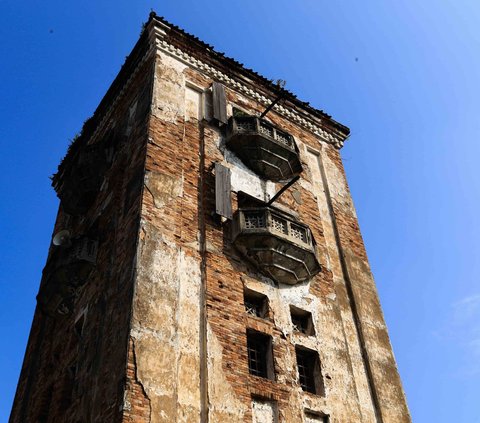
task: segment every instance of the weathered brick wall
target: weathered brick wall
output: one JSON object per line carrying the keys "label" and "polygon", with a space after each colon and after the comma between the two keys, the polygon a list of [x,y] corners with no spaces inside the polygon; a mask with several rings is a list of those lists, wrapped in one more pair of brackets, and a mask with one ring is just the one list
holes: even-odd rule
{"label": "weathered brick wall", "polygon": [[[278,406],[279,420],[283,422],[305,421],[305,410],[328,414],[331,422],[406,422],[410,421],[383,319],[338,150],[328,143],[274,112],[268,114],[269,119],[295,136],[305,170],[299,181],[282,195],[278,203],[298,214],[301,221],[309,225],[316,240],[322,271],[309,282],[294,287],[277,286],[242,259],[231,245],[229,223],[222,223],[214,213],[215,207],[213,164],[219,162],[252,178],[257,178],[226,151],[222,131],[204,121],[195,104],[195,95],[210,87],[213,79],[160,51],[157,58],[152,115],[150,122],[137,277],[130,348],[135,352],[135,379],[129,381],[137,390],[126,394],[133,399],[140,391],[148,406],[131,407],[125,417],[134,422],[136,418],[156,422],[197,422],[207,413],[211,422],[240,422],[252,420],[252,397],[274,400]],[[275,381],[249,375],[246,342],[246,328],[254,329],[272,336],[275,373]],[[325,395],[315,395],[303,392],[298,383],[295,355],[295,344],[317,350],[320,356]],[[262,293],[270,299],[271,315],[269,319],[259,319],[246,314],[243,299],[244,286]],[[312,312],[316,333],[315,337],[307,337],[292,331],[289,313],[290,303]],[[228,101],[253,114],[262,112],[264,107],[227,86]],[[364,266],[353,275],[352,260]],[[372,331],[373,327],[382,332],[380,341]],[[207,378],[207,387],[199,377],[200,373]],[[206,314],[206,325],[202,326],[204,310]],[[236,209],[236,191],[232,198]]]}

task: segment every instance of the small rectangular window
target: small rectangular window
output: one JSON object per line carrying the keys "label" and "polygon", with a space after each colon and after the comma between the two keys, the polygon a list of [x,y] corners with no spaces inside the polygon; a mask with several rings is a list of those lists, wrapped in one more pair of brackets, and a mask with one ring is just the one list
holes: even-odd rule
{"label": "small rectangular window", "polygon": [[261,377],[273,380],[274,378],[272,344],[272,337],[252,330],[247,330],[247,340],[248,362],[249,370],[250,374]]}
{"label": "small rectangular window", "polygon": [[303,333],[307,335],[311,336],[315,335],[315,332],[311,313],[305,310],[303,310],[294,306],[290,306],[290,310],[293,329],[294,331]]}
{"label": "small rectangular window", "polygon": [[268,304],[268,299],[265,295],[248,289],[244,289],[244,297],[245,311],[249,314],[253,316],[263,318],[267,318],[269,309]]}
{"label": "small rectangular window", "polygon": [[323,395],[323,383],[320,368],[320,363],[317,352],[312,350],[297,346],[296,348],[297,366],[299,377],[299,384],[304,391],[319,395]]}
{"label": "small rectangular window", "polygon": [[315,412],[305,411],[305,419],[306,423],[329,423],[329,418],[328,416],[324,414],[320,414]]}

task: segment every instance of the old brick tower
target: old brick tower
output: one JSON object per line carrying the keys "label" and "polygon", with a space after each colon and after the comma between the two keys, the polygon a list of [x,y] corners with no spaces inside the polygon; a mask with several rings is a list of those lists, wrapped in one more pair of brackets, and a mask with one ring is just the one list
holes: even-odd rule
{"label": "old brick tower", "polygon": [[37,299],[37,306],[10,420],[14,423],[106,423],[110,422],[219,423],[252,422],[406,423],[411,421],[345,176],[339,150],[350,131],[324,113],[298,100],[295,96],[152,13],[137,44],[95,112],[71,146],[52,181],[61,202]]}

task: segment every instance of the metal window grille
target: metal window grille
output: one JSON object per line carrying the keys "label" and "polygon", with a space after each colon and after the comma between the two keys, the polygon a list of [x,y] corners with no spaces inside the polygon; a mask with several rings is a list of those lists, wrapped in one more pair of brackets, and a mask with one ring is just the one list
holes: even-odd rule
{"label": "metal window grille", "polygon": [[263,318],[268,317],[268,299],[265,295],[249,290],[244,290],[244,297],[245,311],[249,314],[253,316]]}
{"label": "metal window grille", "polygon": [[261,314],[261,307],[259,304],[247,301],[246,299],[245,302],[245,308],[247,313],[254,316],[258,317],[262,317]]}
{"label": "metal window grille", "polygon": [[300,309],[294,306],[290,306],[290,313],[294,332],[295,331],[303,333],[307,335],[314,335],[315,333],[311,313],[305,310]]}
{"label": "metal window grille", "polygon": [[296,315],[292,315],[292,322],[294,331],[296,331],[301,332],[306,334],[308,329],[308,319],[305,317]]}
{"label": "metal window grille", "polygon": [[304,391],[312,393],[316,393],[315,378],[315,367],[317,359],[315,351],[310,352],[305,350],[297,349],[296,353],[297,357],[297,365],[299,376],[299,382],[301,387]]}
{"label": "metal window grille", "polygon": [[252,332],[247,333],[247,340],[248,362],[249,370],[250,374],[261,377],[266,378],[268,377],[267,370],[267,354],[269,342],[268,336]]}

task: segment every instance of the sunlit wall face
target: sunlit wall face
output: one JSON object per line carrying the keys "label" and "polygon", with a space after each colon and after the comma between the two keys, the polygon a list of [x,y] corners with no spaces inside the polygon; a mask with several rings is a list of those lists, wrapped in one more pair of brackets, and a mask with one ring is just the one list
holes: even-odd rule
{"label": "sunlit wall face", "polygon": [[235,2],[151,1],[83,2],[66,6],[61,1],[20,3],[8,0],[0,1],[0,81],[0,142],[2,165],[0,216],[2,239],[0,328],[3,334],[0,420],[7,420],[17,381],[35,304],[35,298],[58,204],[49,180],[70,141],[99,102],[137,38],[150,8],[268,77],[286,79],[288,89],[353,129],[342,153],[363,234],[414,422],[450,422],[451,416],[439,405],[448,403],[458,421],[471,421],[477,417],[478,376],[479,274],[479,226],[476,222],[480,185],[477,169],[479,121],[478,116],[480,58],[478,54],[480,7],[474,0],[381,2],[377,0],[330,2],[272,0]]}

